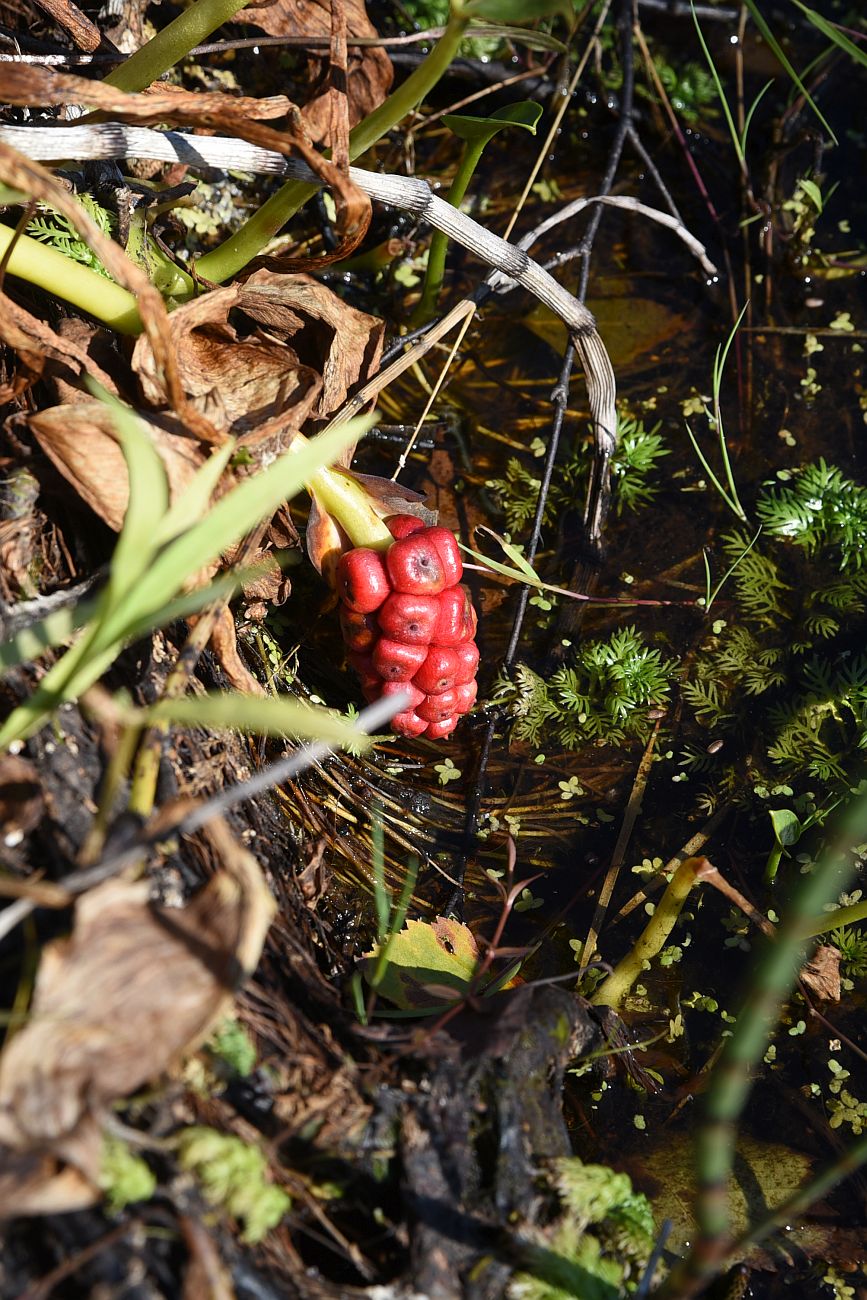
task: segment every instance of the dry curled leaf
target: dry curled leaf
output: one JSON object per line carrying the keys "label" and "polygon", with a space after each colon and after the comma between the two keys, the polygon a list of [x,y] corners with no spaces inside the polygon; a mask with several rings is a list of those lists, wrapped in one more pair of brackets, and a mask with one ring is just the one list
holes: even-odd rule
{"label": "dry curled leaf", "polygon": [[[120,531],[128,501],[128,474],[125,460],[116,435],[113,414],[104,403],[93,399],[71,406],[60,406],[34,413],[29,420],[30,427],[44,452],[87,504],[115,531]],[[165,467],[172,501],[188,485],[204,458],[196,443],[184,434],[182,426],[170,417],[155,416],[152,420],[143,420]]]}
{"label": "dry curled leaf", "polygon": [[[260,269],[244,283],[215,291],[178,308],[171,316],[169,326],[181,380],[193,406],[207,415],[217,428],[249,445],[275,442],[300,428],[307,418],[325,418],[341,407],[350,389],[367,378],[377,366],[383,339],[383,322],[344,303],[330,288],[308,277]],[[156,406],[162,399],[150,340],[140,338],[132,358],[146,400]]]}
{"label": "dry curled leaf", "polygon": [[[29,1019],[0,1055],[0,1143],[17,1154],[39,1153],[71,1163],[91,1184],[98,1179],[102,1123],[111,1105],[166,1072],[203,1039],[216,1019],[224,1013],[240,980],[255,968],[275,906],[254,858],[235,841],[223,823],[214,822],[207,832],[223,866],[184,909],[152,906],[147,882],[109,881],[86,894],[77,902],[72,935],[47,945],[42,954]],[[0,1210],[14,1208],[14,1195]]]}
{"label": "dry curled leaf", "polygon": [[[254,24],[272,36],[302,35],[329,38],[331,34],[331,0],[266,0],[265,4],[249,5],[240,17],[245,24]],[[387,53],[382,48],[349,46],[346,85],[350,125],[354,125],[381,104],[389,91],[393,80],[393,68]],[[312,140],[325,140],[330,125],[329,86],[327,78],[328,52],[324,47],[320,56],[311,56],[310,65],[312,95],[301,111]],[[375,38],[378,34],[367,16],[363,0],[346,0],[346,28],[348,37]]]}
{"label": "dry curled leaf", "polygon": [[90,374],[112,393],[117,391],[113,380],[94,360],[80,341],[56,332],[45,322],[32,315],[0,290],[0,340],[15,351],[23,368],[6,388],[0,390],[0,403],[8,400],[43,376],[76,388],[84,374]]}

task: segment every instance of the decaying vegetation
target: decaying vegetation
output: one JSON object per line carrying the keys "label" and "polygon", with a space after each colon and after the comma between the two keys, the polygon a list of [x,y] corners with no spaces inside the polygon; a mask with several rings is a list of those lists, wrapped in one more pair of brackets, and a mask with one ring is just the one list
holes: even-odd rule
{"label": "decaying vegetation", "polygon": [[[0,1294],[23,1297],[559,1297],[854,1296],[864,1292],[867,1128],[862,1011],[867,970],[867,786],[867,605],[863,279],[867,142],[854,109],[867,76],[867,25],[857,5],[663,0],[442,0],[194,1],[186,7],[17,0],[0,12],[0,808],[4,1038],[0,1055]],[[418,741],[379,731],[407,705],[381,670],[362,710],[336,607],[340,551],[392,542],[385,520],[408,514],[456,533],[478,621],[478,700],[457,728],[434,707],[448,673],[417,690],[433,729]]]}

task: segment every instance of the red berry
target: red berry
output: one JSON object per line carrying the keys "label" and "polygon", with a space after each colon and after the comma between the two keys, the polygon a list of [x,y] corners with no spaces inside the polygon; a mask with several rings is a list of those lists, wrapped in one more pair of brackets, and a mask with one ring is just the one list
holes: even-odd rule
{"label": "red berry", "polygon": [[410,709],[393,717],[390,725],[394,732],[411,737],[419,736],[429,730],[431,724],[419,717],[417,713]]}
{"label": "red berry", "polygon": [[384,680],[395,682],[410,682],[425,660],[427,651],[425,646],[409,645],[381,636],[373,652],[373,660],[374,668]]}
{"label": "red berry", "polygon": [[415,595],[436,595],[444,590],[446,583],[445,571],[436,546],[428,539],[426,531],[394,541],[386,554],[386,568],[394,591]]}
{"label": "red berry", "polygon": [[424,735],[430,739],[439,739],[449,735],[456,729],[459,719],[456,715],[438,722],[432,722],[427,725]]}
{"label": "red berry", "polygon": [[454,651],[441,646],[431,645],[428,650],[427,658],[413,680],[415,685],[427,693],[434,694],[447,690],[456,684],[459,666],[458,660]]}
{"label": "red berry", "polygon": [[425,698],[425,693],[420,689],[414,686],[412,682],[402,681],[392,681],[384,682],[380,681],[379,696],[386,697],[403,693],[408,696],[410,702],[406,707],[407,711],[416,710]]}
{"label": "red berry", "polygon": [[396,539],[400,539],[424,529],[425,525],[423,520],[413,514],[396,514],[386,518],[385,522],[389,530]]}
{"label": "red berry", "polygon": [[362,653],[371,651],[377,639],[379,630],[375,616],[371,614],[365,614],[342,606],[340,610],[340,624],[344,641],[348,649],[352,651]]}
{"label": "red berry", "polygon": [[349,609],[363,613],[369,613],[379,608],[387,597],[391,588],[382,559],[375,550],[359,547],[344,553],[340,558],[337,568],[337,589],[344,603]]}
{"label": "red berry", "polygon": [[428,695],[423,702],[418,705],[416,710],[420,716],[431,722],[440,722],[456,714],[457,710],[457,694],[455,690],[448,690],[436,695]]}
{"label": "red berry", "polygon": [[463,571],[463,566],[460,550],[454,534],[448,528],[436,526],[427,529],[425,535],[435,546],[442,562],[446,578],[446,588],[453,587],[460,582]]}
{"label": "red berry", "polygon": [[476,626],[475,615],[468,592],[464,587],[455,587],[441,593],[439,604],[439,612],[433,638],[434,643],[448,647],[453,647],[473,639]]}
{"label": "red berry", "polygon": [[453,653],[457,662],[457,670],[454,685],[463,685],[474,680],[476,674],[480,656],[478,648],[474,641],[468,641],[454,647]]}
{"label": "red berry", "polygon": [[437,597],[411,595],[394,591],[379,610],[378,620],[381,631],[386,637],[409,644],[429,645],[438,618],[439,606]]}
{"label": "red berry", "polygon": [[459,714],[465,714],[470,710],[475,702],[477,696],[478,690],[477,682],[474,680],[456,687],[454,692],[456,697],[456,706],[455,711]]}

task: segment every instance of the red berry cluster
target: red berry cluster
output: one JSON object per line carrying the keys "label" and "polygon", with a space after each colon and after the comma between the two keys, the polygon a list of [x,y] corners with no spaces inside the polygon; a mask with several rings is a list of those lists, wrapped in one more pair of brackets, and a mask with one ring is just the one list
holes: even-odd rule
{"label": "red berry cluster", "polygon": [[410,707],[392,719],[392,729],[403,735],[439,738],[449,735],[476,700],[476,672],[480,654],[474,640],[477,622],[468,591],[460,583],[463,567],[454,533],[444,527],[428,527],[414,515],[394,515],[386,521],[395,540],[384,554],[361,546],[343,554],[337,567],[337,584],[341,600],[340,621],[349,661],[360,678],[363,693],[368,702],[405,690],[411,697]]}

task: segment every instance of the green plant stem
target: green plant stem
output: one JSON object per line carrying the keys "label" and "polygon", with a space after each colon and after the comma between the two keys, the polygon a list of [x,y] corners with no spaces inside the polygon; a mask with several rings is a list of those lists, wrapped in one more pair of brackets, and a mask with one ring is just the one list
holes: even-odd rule
{"label": "green plant stem", "polygon": [[48,246],[23,234],[17,235],[13,228],[0,223],[0,258],[12,247],[5,267],[9,274],[17,276],[81,309],[121,333],[138,334],[142,327],[135,297],[121,286]]}
{"label": "green plant stem", "polygon": [[[424,61],[382,104],[354,128],[349,137],[349,158],[354,160],[364,153],[415,108],[428,94],[448,69],[456,54],[469,20],[461,15],[453,13],[440,40]],[[315,183],[292,181],[285,184],[232,236],[197,262],[199,276],[220,284],[235,275],[251,261],[319,188]]]}
{"label": "green plant stem", "polygon": [[804,958],[804,931],[826,904],[834,899],[853,871],[841,856],[841,850],[863,840],[867,816],[867,800],[863,796],[853,803],[832,843],[826,848],[813,872],[804,879],[773,942],[768,944],[753,974],[746,1000],[724,1045],[707,1094],[705,1117],[698,1141],[699,1191],[696,1212],[699,1228],[698,1239],[686,1260],[669,1276],[661,1294],[671,1300],[687,1300],[704,1289],[709,1279],[722,1268],[730,1247],[730,1212],[727,1192],[735,1153],[737,1124],[752,1085],[753,1072],[765,1051],[773,1025],[778,1021],[783,1003],[795,983]]}
{"label": "green plant stem", "polygon": [[645,963],[656,957],[667,941],[691,890],[708,861],[702,857],[693,857],[685,860],[677,869],[645,929],[632,948],[594,993],[591,1000],[593,1004],[618,1009],[636,981],[646,968]]}
{"label": "green plant stem", "polygon": [[[438,299],[444,278],[448,239],[442,231],[435,231],[431,239],[422,294],[412,317],[411,325],[415,328],[432,318],[436,313]],[[467,143],[446,200],[456,208],[460,206],[488,140]]]}
{"label": "green plant stem", "polygon": [[307,481],[306,488],[322,509],[332,516],[348,535],[353,545],[382,551],[388,548],[394,539],[387,526],[373,508],[370,498],[359,482],[351,475],[336,469],[320,469]]}
{"label": "green plant stem", "polygon": [[802,938],[811,938],[856,924],[867,919],[867,901],[825,913],[821,918],[812,918],[806,924],[802,932]]}
{"label": "green plant stem", "polygon": [[105,83],[125,92],[133,93],[143,90],[189,54],[193,47],[203,42],[222,24],[230,21],[250,0],[196,0],[194,3],[105,78]]}

